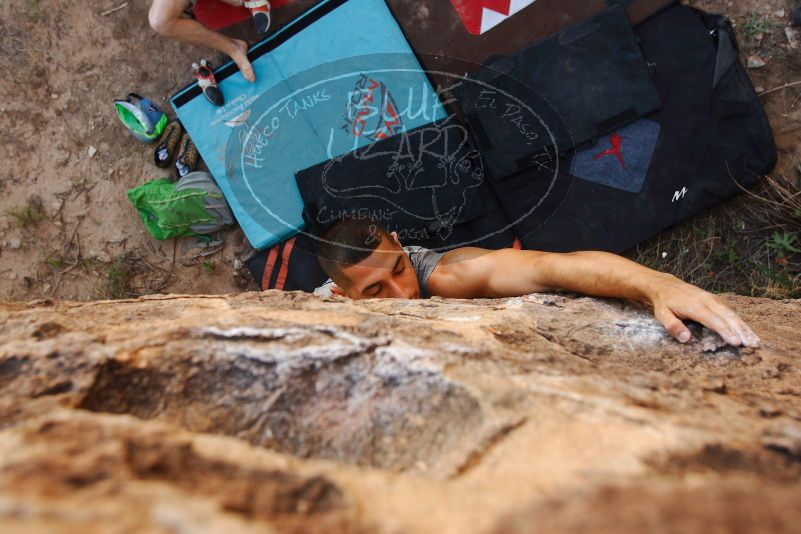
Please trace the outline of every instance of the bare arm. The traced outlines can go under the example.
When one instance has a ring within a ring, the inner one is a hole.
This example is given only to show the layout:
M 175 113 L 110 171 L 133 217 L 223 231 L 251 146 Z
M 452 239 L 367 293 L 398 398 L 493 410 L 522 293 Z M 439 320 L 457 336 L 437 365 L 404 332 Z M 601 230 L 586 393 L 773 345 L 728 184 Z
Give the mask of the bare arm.
M 189 6 L 189 0 L 154 0 L 149 13 L 149 21 L 152 28 L 162 35 L 199 47 L 211 47 L 228 55 L 236 62 L 244 77 L 253 82 L 255 78 L 252 67 L 247 57 L 247 44 L 243 41 L 227 37 L 217 32 L 208 29 L 194 19 L 186 18 L 182 16 L 183 11 Z M 230 4 L 239 5 L 236 0 L 225 0 Z
M 656 317 L 675 338 L 684 343 L 691 339 L 691 334 L 681 319 L 688 319 L 698 321 L 718 333 L 731 345 L 758 346 L 759 340 L 746 324 L 717 297 L 668 274 L 655 271 L 616 255 L 602 252 L 580 252 L 564 254 L 511 250 L 488 251 L 480 249 L 465 248 L 448 252 L 431 276 L 429 284 L 432 294 L 455 298 L 492 298 L 517 296 L 537 292 L 570 291 L 593 296 L 619 298 L 637 301 L 652 306 Z

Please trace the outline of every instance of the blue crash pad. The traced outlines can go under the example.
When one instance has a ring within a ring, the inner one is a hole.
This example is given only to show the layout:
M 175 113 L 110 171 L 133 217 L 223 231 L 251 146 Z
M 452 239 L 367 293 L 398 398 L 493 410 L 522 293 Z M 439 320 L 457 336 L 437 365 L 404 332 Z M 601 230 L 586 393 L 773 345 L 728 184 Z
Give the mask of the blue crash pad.
M 194 83 L 171 98 L 179 118 L 220 187 L 251 244 L 258 249 L 272 246 L 303 230 L 303 203 L 294 179 L 296 172 L 382 139 L 446 117 L 442 105 L 383 0 L 325 0 L 250 50 L 250 55 L 258 82 L 249 84 L 231 62 L 214 72 L 226 101 L 221 108 L 209 103 Z

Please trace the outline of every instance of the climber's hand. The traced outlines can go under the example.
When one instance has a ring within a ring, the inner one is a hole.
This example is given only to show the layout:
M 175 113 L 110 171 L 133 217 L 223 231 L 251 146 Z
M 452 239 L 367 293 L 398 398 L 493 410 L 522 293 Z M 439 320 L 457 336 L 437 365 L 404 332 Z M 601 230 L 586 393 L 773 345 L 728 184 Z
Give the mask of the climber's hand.
M 702 324 L 717 333 L 729 344 L 735 346 L 758 347 L 760 342 L 759 338 L 737 314 L 724 304 L 720 298 L 714 295 L 671 276 L 665 276 L 654 282 L 649 291 L 649 298 L 656 318 L 674 338 L 683 343 L 688 343 L 692 338 L 692 334 L 682 320 L 692 320 Z

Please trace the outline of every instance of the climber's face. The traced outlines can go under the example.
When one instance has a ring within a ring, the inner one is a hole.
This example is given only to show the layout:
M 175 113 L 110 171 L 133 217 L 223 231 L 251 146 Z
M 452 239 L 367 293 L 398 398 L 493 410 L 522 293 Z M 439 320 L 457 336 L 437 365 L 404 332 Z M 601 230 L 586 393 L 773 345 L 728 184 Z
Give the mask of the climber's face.
M 395 232 L 389 237 L 383 236 L 380 244 L 373 253 L 360 263 L 343 268 L 342 272 L 348 280 L 344 287 L 332 289 L 334 293 L 355 299 L 390 298 L 416 299 L 420 297 L 420 290 L 418 280 L 407 253 L 403 250 Z

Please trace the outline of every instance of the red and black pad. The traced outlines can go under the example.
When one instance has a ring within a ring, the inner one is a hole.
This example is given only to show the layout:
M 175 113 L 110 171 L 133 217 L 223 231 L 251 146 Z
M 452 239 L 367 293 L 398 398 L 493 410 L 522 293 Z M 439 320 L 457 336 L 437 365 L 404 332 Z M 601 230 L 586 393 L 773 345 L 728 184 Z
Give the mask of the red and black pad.
M 672 4 L 678 0 L 535 0 L 457 0 L 433 2 L 429 0 L 386 0 L 412 47 L 419 56 L 424 69 L 431 71 L 442 71 L 455 74 L 464 74 L 464 61 L 471 62 L 476 69 L 494 56 L 506 56 L 567 28 L 614 5 L 623 5 L 632 24 L 638 24 Z
M 288 291 L 302 291 L 311 293 L 326 282 L 329 278 L 319 265 L 316 255 L 316 240 L 307 235 L 301 234 L 269 249 L 260 251 L 247 262 L 249 271 L 262 290 L 274 289 Z M 497 249 L 504 248 L 522 249 L 522 241 L 508 233 L 508 239 L 498 242 Z
M 301 291 L 312 292 L 329 278 L 319 265 L 316 254 L 317 240 L 306 234 L 300 234 L 266 250 L 260 251 L 247 262 L 248 269 L 262 290 L 275 289 L 290 291 Z
M 299 291 L 312 292 L 328 280 L 328 276 L 320 266 L 316 255 L 317 239 L 309 234 L 303 233 L 269 249 L 260 251 L 247 261 L 248 270 L 262 290 L 275 289 L 289 291 Z M 502 210 L 489 187 L 482 187 L 479 193 L 487 211 L 487 215 L 456 227 L 449 238 L 455 243 L 475 241 L 476 236 L 483 236 L 474 246 L 490 249 L 521 248 L 522 244 L 507 222 Z M 402 243 L 406 245 L 417 244 L 414 240 Z
M 739 60 L 734 32 L 721 16 L 709 15 L 684 6 L 676 6 L 635 28 L 645 56 L 654 69 L 654 79 L 664 106 L 658 111 L 620 129 L 568 159 L 555 160 L 560 168 L 533 168 L 493 185 L 509 218 L 515 220 L 530 209 L 530 199 L 542 194 L 542 185 L 557 175 L 557 182 L 566 192 L 560 202 L 515 225 L 526 248 L 560 252 L 593 249 L 621 252 L 715 204 L 741 192 L 741 187 L 752 187 L 775 166 L 777 152 L 769 122 L 746 71 Z
M 552 153 L 563 154 L 654 111 L 661 107 L 661 101 L 633 31 L 622 7 L 615 6 L 535 44 L 490 64 L 470 76 L 477 82 L 460 84 L 454 92 L 488 164 L 494 179 L 502 179 L 537 164 Z

